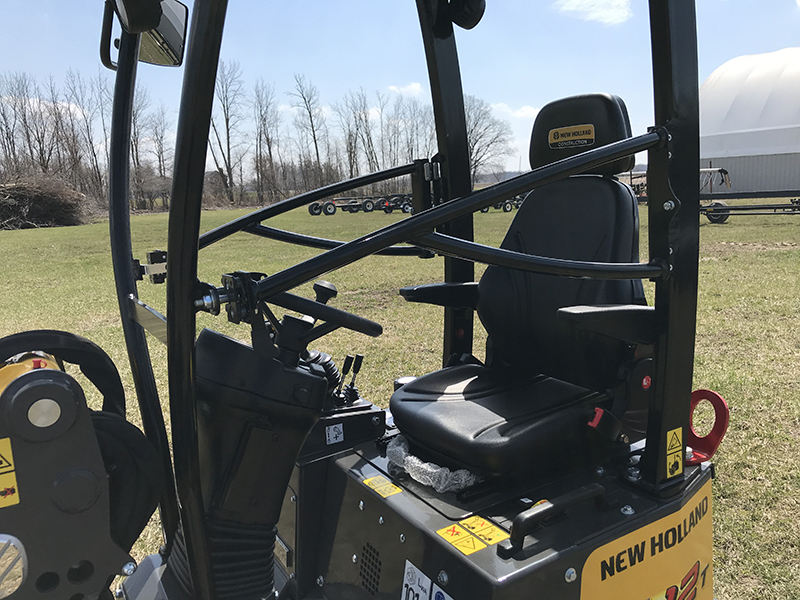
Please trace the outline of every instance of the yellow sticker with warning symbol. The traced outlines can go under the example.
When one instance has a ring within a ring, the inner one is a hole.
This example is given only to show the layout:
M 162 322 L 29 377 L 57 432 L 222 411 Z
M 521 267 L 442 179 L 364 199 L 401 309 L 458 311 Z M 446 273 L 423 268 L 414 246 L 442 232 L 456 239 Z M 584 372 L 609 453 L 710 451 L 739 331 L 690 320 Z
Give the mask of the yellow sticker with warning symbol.
M 468 555 L 487 547 L 484 543 L 472 535 L 465 529 L 457 524 L 454 524 L 436 531 L 437 534 L 459 550 L 464 554 Z
M 671 478 L 679 475 L 683 473 L 683 466 L 684 460 L 682 427 L 678 427 L 668 432 L 666 438 L 667 470 L 667 478 Z
M 385 498 L 403 491 L 402 488 L 395 485 L 385 477 L 381 476 L 378 476 L 370 478 L 361 481 L 364 485 L 370 488 L 382 497 Z
M 8 507 L 19 503 L 19 497 L 13 456 L 10 438 L 2 438 L 0 441 L 0 508 Z
M 504 530 L 490 521 L 477 515 L 461 521 L 458 523 L 471 533 L 487 544 L 492 545 L 496 544 L 510 537 L 508 533 Z

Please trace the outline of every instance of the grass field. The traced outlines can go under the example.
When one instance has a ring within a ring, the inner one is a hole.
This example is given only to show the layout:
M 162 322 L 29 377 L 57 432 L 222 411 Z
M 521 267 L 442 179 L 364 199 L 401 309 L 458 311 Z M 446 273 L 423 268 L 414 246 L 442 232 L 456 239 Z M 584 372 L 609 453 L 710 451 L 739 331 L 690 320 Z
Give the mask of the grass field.
M 715 595 L 720 600 L 763 600 L 800 598 L 800 374 L 800 218 L 793 216 L 733 216 L 725 225 L 712 225 L 701 219 L 700 282 L 694 387 L 718 390 L 731 404 L 731 427 L 716 458 L 717 477 L 714 483 Z M 106 349 L 121 370 L 128 394 L 129 418 L 138 421 L 111 275 L 107 222 L 80 227 L 0 232 L 0 250 L 4 259 L 0 313 L 0 336 L 35 328 L 63 329 L 86 336 Z M 441 358 L 441 309 L 405 304 L 396 292 L 401 286 L 442 280 L 442 259 L 371 257 L 327 276 L 340 290 L 332 304 L 382 323 L 385 333 L 377 340 L 340 330 L 318 341 L 316 347 L 341 360 L 345 354 L 361 352 L 367 356 L 358 383 L 363 395 L 382 406 L 389 400 L 392 379 L 402 375 L 419 374 L 438 368 Z M 201 252 L 200 277 L 217 285 L 221 273 L 237 269 L 274 272 L 316 252 L 239 235 Z M 330 238 L 349 239 L 403 217 L 378 213 L 311 217 L 301 209 L 270 222 L 276 226 Z M 146 215 L 133 217 L 134 255 L 143 259 L 146 251 L 166 247 L 167 215 Z M 475 216 L 478 241 L 497 244 L 514 215 L 495 211 Z M 164 349 L 156 341 L 150 346 L 165 406 L 166 373 Z M 163 311 L 165 287 L 141 283 L 140 297 Z M 221 318 L 207 316 L 200 323 L 246 339 L 247 329 L 232 327 Z M 134 550 L 138 557 L 157 548 L 159 536 L 155 523 Z M 242 213 L 210 212 L 204 215 L 204 231 Z M 475 354 L 482 357 L 483 334 L 476 333 Z M 646 225 L 643 221 L 642 257 L 646 257 Z M 90 392 L 90 402 L 97 408 L 99 395 Z

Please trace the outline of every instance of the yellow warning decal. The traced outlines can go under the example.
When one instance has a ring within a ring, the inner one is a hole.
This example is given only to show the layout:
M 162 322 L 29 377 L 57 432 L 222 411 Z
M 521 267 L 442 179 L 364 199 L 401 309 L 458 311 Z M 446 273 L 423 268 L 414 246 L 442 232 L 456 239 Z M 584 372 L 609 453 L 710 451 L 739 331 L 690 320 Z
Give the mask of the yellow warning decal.
M 504 530 L 490 521 L 477 515 L 464 520 L 459 521 L 459 525 L 477 537 L 488 545 L 494 545 L 510 537 L 508 533 Z
M 483 549 L 488 546 L 470 534 L 467 530 L 456 524 L 454 524 L 437 531 L 436 533 L 467 556 L 468 555 Z
M 548 142 L 551 149 L 568 148 L 590 146 L 594 144 L 595 140 L 595 128 L 593 124 L 585 124 L 581 125 L 557 128 L 550 130 L 548 136 Z
M 711 481 L 709 480 L 683 507 L 672 514 L 647 525 L 593 551 L 583 565 L 581 576 L 581 600 L 614 600 L 631 597 L 631 590 L 635 590 L 638 598 L 644 600 L 713 600 L 712 533 L 712 502 Z
M 400 487 L 396 486 L 383 476 L 377 476 L 375 477 L 369 478 L 362 481 L 364 485 L 370 488 L 383 498 L 388 497 L 403 491 Z
M 0 508 L 8 507 L 19 503 L 19 494 L 18 490 L 10 438 L 2 438 L 0 441 Z
M 679 475 L 683 473 L 683 465 L 684 461 L 682 427 L 668 431 L 666 439 L 667 467 L 667 478 L 671 478 Z

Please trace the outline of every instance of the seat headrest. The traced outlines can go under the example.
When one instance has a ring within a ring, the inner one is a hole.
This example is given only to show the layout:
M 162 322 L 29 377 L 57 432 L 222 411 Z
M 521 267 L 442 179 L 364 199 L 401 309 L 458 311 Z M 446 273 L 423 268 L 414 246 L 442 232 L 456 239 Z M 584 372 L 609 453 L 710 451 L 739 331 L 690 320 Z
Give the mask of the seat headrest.
M 594 148 L 631 137 L 631 130 L 627 110 L 623 101 L 618 96 L 597 93 L 570 97 L 551 102 L 541 109 L 536 118 L 533 128 L 530 147 L 530 168 L 534 169 Z M 602 175 L 614 175 L 632 170 L 636 158 L 632 155 L 594 168 L 585 172 Z

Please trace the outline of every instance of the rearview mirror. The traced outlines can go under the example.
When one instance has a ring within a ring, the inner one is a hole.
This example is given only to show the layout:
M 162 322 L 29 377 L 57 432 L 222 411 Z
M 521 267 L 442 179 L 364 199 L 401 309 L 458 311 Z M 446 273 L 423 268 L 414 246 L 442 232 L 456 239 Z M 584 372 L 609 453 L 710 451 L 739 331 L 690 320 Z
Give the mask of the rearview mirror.
M 188 13 L 188 7 L 177 0 L 161 0 L 161 17 L 157 27 L 143 33 L 140 45 L 139 60 L 151 64 L 169 66 L 178 66 L 182 64 Z

